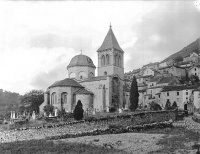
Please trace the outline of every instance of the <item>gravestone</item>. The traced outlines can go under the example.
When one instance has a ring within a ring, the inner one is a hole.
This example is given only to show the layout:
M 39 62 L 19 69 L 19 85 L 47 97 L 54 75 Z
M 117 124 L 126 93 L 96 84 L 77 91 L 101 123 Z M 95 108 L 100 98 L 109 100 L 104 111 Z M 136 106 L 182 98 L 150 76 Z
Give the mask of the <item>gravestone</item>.
M 55 109 L 55 115 L 53 116 L 57 117 L 58 115 L 58 109 Z

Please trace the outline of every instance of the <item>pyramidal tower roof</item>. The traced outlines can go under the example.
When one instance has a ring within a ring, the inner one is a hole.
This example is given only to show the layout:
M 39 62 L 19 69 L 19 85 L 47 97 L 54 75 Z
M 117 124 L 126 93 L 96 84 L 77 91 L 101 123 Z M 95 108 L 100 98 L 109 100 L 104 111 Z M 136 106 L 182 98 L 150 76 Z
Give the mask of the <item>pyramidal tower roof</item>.
M 110 28 L 102 44 L 98 50 L 97 51 L 97 52 L 109 49 L 112 49 L 113 48 L 122 52 L 124 52 L 119 45 L 117 40 L 112 30 L 112 29 L 111 25 Z

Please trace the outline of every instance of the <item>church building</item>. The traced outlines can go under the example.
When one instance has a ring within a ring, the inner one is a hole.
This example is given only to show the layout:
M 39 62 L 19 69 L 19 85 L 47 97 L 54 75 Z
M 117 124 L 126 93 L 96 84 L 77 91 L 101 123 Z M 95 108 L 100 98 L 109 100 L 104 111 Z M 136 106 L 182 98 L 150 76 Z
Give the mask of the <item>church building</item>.
M 100 112 L 109 112 L 110 109 L 117 110 L 124 107 L 124 79 L 124 52 L 119 45 L 110 25 L 109 30 L 102 44 L 97 51 L 98 59 L 98 65 L 97 70 L 98 74 L 96 77 L 95 74 L 96 67 L 93 63 L 92 59 L 87 56 L 82 54 L 74 56 L 67 67 L 68 73 L 68 78 L 58 81 L 57 81 L 48 87 L 44 97 L 45 97 L 44 101 L 40 107 L 40 112 L 43 112 L 44 105 L 50 104 L 59 110 L 63 108 L 68 112 L 72 112 L 74 109 L 79 99 L 82 102 L 84 111 L 94 109 Z

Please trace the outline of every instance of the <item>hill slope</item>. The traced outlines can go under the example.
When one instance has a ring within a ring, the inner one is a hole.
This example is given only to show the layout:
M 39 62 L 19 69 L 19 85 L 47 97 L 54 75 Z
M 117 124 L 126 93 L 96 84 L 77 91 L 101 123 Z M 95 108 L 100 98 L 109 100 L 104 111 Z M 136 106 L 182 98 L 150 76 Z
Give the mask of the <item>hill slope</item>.
M 173 54 L 162 61 L 162 62 L 166 62 L 167 61 L 172 60 L 180 56 L 183 58 L 188 56 L 192 53 L 194 52 L 199 53 L 200 53 L 200 38 L 198 38 L 198 39 L 187 46 L 185 47 L 181 50 Z

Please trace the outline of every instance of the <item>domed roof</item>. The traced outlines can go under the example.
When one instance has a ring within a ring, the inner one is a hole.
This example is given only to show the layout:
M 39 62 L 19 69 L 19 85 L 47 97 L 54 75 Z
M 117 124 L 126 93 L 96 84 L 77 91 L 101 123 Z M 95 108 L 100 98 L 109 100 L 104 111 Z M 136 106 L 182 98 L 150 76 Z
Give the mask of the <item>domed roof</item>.
M 69 78 L 66 78 L 66 79 L 54 82 L 49 88 L 56 87 L 77 87 L 81 88 L 84 86 L 81 85 L 73 79 Z
M 93 63 L 92 59 L 85 55 L 79 54 L 81 55 L 77 55 L 72 58 L 69 65 L 68 64 L 67 68 L 75 66 L 86 66 L 96 68 L 96 67 Z

